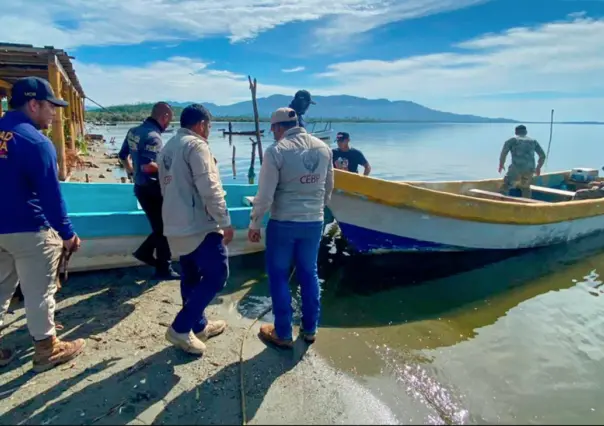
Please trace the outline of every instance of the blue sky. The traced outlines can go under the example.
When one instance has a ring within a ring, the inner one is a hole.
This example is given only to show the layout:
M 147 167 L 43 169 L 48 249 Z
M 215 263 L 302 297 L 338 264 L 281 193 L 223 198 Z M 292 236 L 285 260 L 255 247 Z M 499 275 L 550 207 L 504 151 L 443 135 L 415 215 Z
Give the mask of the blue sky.
M 250 74 L 258 79 L 260 95 L 289 94 L 302 87 L 320 95 L 341 94 L 397 100 L 411 100 L 432 108 L 454 112 L 532 120 L 548 120 L 550 108 L 556 108 L 558 120 L 604 120 L 604 0 L 370 0 L 301 0 L 289 3 L 281 0 L 231 0 L 222 7 L 209 0 L 142 0 L 93 2 L 88 0 L 13 0 L 4 8 L 0 40 L 63 48 L 76 57 L 76 69 L 88 96 L 105 105 L 165 99 L 177 101 L 203 101 L 226 104 L 250 98 L 245 76 Z

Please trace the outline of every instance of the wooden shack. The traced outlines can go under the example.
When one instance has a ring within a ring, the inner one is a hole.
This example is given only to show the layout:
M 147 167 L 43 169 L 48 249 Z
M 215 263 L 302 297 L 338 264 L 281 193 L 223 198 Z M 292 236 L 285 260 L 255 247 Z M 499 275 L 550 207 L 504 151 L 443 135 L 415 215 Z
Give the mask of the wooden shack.
M 84 105 L 85 95 L 78 79 L 71 61 L 73 58 L 64 51 L 50 46 L 40 48 L 29 45 L 5 43 L 0 43 L 0 101 L 5 98 L 8 100 L 12 85 L 18 78 L 35 76 L 47 79 L 50 83 L 57 97 L 67 101 L 70 105 L 65 108 L 58 108 L 57 113 L 51 127 L 51 138 L 56 148 L 59 166 L 59 176 L 62 181 L 67 178 L 66 149 L 76 150 L 76 139 L 85 137 L 85 129 L 84 122 L 85 116 Z M 2 102 L 0 102 L 0 115 L 2 115 Z

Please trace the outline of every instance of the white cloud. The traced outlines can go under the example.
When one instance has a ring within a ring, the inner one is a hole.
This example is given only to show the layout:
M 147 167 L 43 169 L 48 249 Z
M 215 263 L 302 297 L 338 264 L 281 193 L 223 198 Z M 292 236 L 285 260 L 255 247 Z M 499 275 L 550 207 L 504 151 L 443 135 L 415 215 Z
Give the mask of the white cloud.
M 282 69 L 282 72 L 287 73 L 294 73 L 304 71 L 306 68 L 304 66 L 300 66 L 298 67 L 287 69 Z
M 394 61 L 366 60 L 332 64 L 322 76 L 326 81 L 321 92 L 327 94 L 343 93 L 374 98 L 408 99 L 434 107 L 457 112 L 461 105 L 473 110 L 467 112 L 486 115 L 478 106 L 501 104 L 500 112 L 494 115 L 529 119 L 543 114 L 532 109 L 537 105 L 551 105 L 546 111 L 558 105 L 563 115 L 577 119 L 581 116 L 602 120 L 601 112 L 604 108 L 604 97 L 583 102 L 574 94 L 598 91 L 604 94 L 604 19 L 592 19 L 576 16 L 568 21 L 551 23 L 534 28 L 514 28 L 500 34 L 490 34 L 453 46 L 461 52 L 449 52 L 404 58 Z M 566 99 L 535 101 L 505 101 L 473 99 L 477 96 L 540 91 L 567 93 Z M 598 104 L 599 110 L 591 109 Z
M 104 106 L 127 103 L 150 102 L 161 100 L 178 101 L 182 102 L 191 101 L 211 102 L 219 104 L 228 104 L 251 99 L 247 76 L 224 70 L 210 70 L 207 63 L 190 58 L 174 57 L 164 61 L 150 63 L 143 67 L 90 65 L 78 62 L 74 64 L 80 80 L 87 94 L 90 98 Z M 295 93 L 296 88 L 268 85 L 258 82 L 258 96 L 262 97 L 277 93 Z
M 411 100 L 429 107 L 453 112 L 531 120 L 547 120 L 551 108 L 556 109 L 556 117 L 561 120 L 601 120 L 604 109 L 604 95 L 599 97 L 592 94 L 604 93 L 604 19 L 587 18 L 584 14 L 574 14 L 565 21 L 551 23 L 532 28 L 516 28 L 497 34 L 489 34 L 455 45 L 451 51 L 386 61 L 368 59 L 352 62 L 334 63 L 317 77 L 317 85 L 305 87 L 314 94 L 346 94 L 366 97 Z M 87 94 L 102 104 L 111 104 L 150 101 L 165 99 L 177 101 L 203 101 L 224 104 L 250 99 L 247 76 L 224 70 L 211 69 L 211 63 L 196 59 L 175 57 L 168 60 L 148 64 L 141 67 L 109 66 L 76 62 L 76 68 Z M 557 92 L 564 96 L 548 99 L 520 99 L 505 95 L 524 92 Z M 293 93 L 300 88 L 264 85 L 260 80 L 259 97 L 277 93 Z M 76 6 L 81 0 L 61 0 L 62 4 L 68 2 Z M 158 0 L 150 3 L 152 8 L 165 3 Z M 266 0 L 267 7 L 275 7 L 272 0 Z M 109 6 L 115 8 L 117 4 L 108 0 Z M 105 37 L 120 37 L 116 32 Z M 6 26 L 0 27 L 0 39 Z M 591 94 L 590 98 L 582 98 L 581 94 Z M 233 0 L 236 6 L 244 0 Z M 40 44 L 52 44 L 49 40 Z M 97 19 L 94 14 L 88 19 Z
M 228 4 L 211 0 L 106 0 L 99 2 L 88 0 L 5 0 L 2 9 L 2 25 L 0 29 L 0 40 L 38 45 L 55 45 L 65 49 L 89 45 L 135 44 L 147 41 L 173 41 L 187 39 L 197 39 L 209 36 L 226 35 L 234 42 L 253 38 L 258 34 L 283 24 L 300 21 L 313 21 L 329 17 L 330 22 L 316 34 L 325 42 L 326 36 L 340 39 L 345 35 L 363 32 L 387 23 L 414 18 L 468 6 L 488 0 L 335 0 L 328 2 L 321 0 L 305 0 L 286 2 L 279 0 L 230 0 Z
M 350 13 L 338 15 L 326 25 L 316 30 L 317 42 L 314 47 L 320 49 L 330 48 L 335 45 L 343 46 L 347 40 L 356 35 L 360 35 L 371 30 L 390 23 L 423 17 L 473 6 L 490 1 L 491 0 L 429 0 L 389 1 L 385 0 L 378 5 L 367 5 L 367 7 L 356 10 L 351 10 Z

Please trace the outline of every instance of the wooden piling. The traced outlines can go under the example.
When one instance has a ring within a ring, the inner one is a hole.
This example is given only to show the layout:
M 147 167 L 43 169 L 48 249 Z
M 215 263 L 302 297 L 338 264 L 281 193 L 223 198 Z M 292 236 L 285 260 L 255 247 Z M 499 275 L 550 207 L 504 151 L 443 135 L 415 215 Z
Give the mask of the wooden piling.
M 251 76 L 248 75 L 248 79 L 252 97 L 255 124 L 256 138 L 256 143 L 258 147 L 258 153 L 260 164 L 261 166 L 263 162 L 263 155 L 261 139 L 259 123 L 259 115 L 258 111 L 256 94 L 257 90 L 257 80 L 254 78 L 252 81 Z
M 72 87 L 67 85 L 68 84 L 63 84 L 62 90 L 61 97 L 67 101 L 68 103 L 67 107 L 65 107 L 65 120 L 69 131 L 69 135 L 66 139 L 67 144 L 67 148 L 75 151 L 76 132 L 75 119 L 74 106 L 73 91 Z
M 250 169 L 249 167 L 248 174 L 248 183 L 250 184 L 254 184 L 255 180 L 255 162 L 256 146 L 256 142 L 251 138 L 249 138 L 252 143 L 251 158 Z
M 232 154 L 232 166 L 233 178 L 236 178 L 236 159 L 235 161 L 236 155 L 236 147 L 237 146 L 233 145 Z
M 63 181 L 66 179 L 67 173 L 65 158 L 65 138 L 63 112 L 63 108 L 56 108 L 56 113 L 53 120 L 51 132 L 53 142 L 57 151 L 58 169 L 59 179 Z M 61 75 L 57 63 L 56 57 L 53 53 L 49 53 L 48 58 L 48 66 L 49 82 L 51 85 L 56 96 L 60 98 L 62 93 L 62 88 Z

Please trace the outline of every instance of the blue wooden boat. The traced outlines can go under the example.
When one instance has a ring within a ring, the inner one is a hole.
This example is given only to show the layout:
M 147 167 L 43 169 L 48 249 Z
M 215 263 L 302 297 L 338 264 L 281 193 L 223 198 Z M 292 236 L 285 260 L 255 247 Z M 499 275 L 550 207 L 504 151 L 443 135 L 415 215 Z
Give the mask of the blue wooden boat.
M 136 250 L 151 231 L 148 221 L 133 192 L 133 184 L 111 183 L 81 183 L 61 182 L 61 190 L 65 199 L 69 215 L 76 231 L 82 240 L 81 250 L 74 254 L 70 261 L 70 271 L 89 271 L 142 265 L 130 254 Z M 257 191 L 257 185 L 239 184 L 225 184 L 226 199 L 235 233 L 235 237 L 228 247 L 230 256 L 238 256 L 264 250 L 264 243 L 250 243 L 247 238 L 247 230 L 249 225 L 251 210 L 251 203 Z

